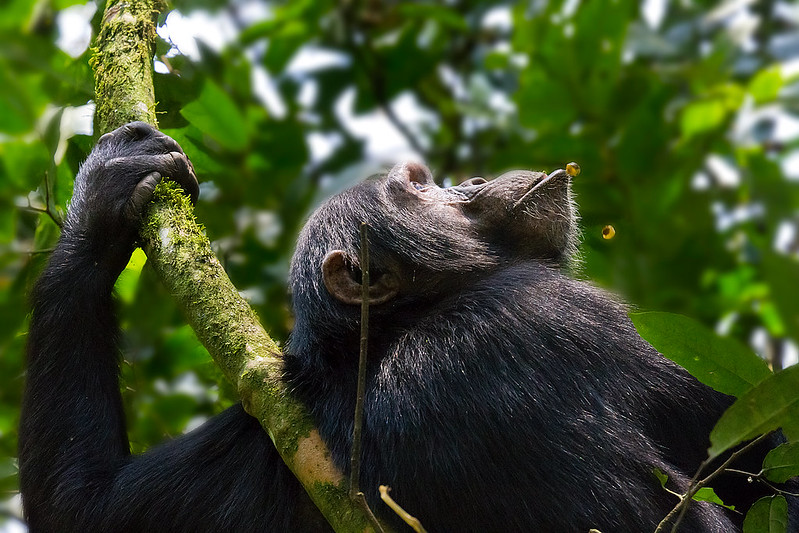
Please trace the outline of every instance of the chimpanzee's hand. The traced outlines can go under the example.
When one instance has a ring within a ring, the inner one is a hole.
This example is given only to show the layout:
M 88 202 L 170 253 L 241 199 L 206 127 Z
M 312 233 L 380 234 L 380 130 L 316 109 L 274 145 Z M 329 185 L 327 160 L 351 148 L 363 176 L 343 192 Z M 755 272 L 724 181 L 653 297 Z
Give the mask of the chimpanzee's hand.
M 65 226 L 64 237 L 81 251 L 89 253 L 98 264 L 111 270 L 114 276 L 119 273 L 127 262 L 133 249 L 144 207 L 152 198 L 155 187 L 164 176 L 176 181 L 195 203 L 198 196 L 199 187 L 191 164 L 176 141 L 144 122 L 132 122 L 102 136 L 77 175 L 74 191 Z

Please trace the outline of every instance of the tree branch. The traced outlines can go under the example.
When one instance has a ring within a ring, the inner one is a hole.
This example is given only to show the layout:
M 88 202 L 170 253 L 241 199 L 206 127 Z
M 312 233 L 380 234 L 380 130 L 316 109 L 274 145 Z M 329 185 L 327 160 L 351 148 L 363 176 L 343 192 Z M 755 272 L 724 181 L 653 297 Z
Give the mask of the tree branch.
M 727 467 L 744 454 L 764 440 L 769 434 L 764 434 L 753 440 L 734 452 L 718 467 L 710 474 L 703 479 L 698 480 L 700 475 L 712 460 L 708 459 L 701 464 L 693 478 L 685 494 L 680 495 L 680 501 L 657 526 L 655 533 L 659 533 L 664 531 L 670 521 L 676 517 L 676 520 L 671 531 L 675 533 L 687 512 L 694 496 L 700 489 L 706 486 L 716 477 L 727 469 Z
M 238 293 L 211 250 L 209 241 L 195 221 L 190 203 L 175 185 L 165 180 L 156 190 L 155 198 L 146 213 L 140 239 L 151 265 L 183 310 L 189 323 L 225 374 L 236 385 L 246 411 L 259 420 L 272 439 L 281 456 L 336 531 L 371 531 L 368 520 L 349 498 L 346 477 L 332 462 L 330 454 L 305 407 L 293 397 L 281 380 L 282 360 L 279 348 L 262 328 L 254 312 Z M 95 73 L 96 107 L 96 133 L 102 134 L 132 120 L 140 120 L 156 125 L 155 104 L 152 80 L 156 17 L 161 6 L 153 0 L 110 0 L 106 7 L 92 62 Z

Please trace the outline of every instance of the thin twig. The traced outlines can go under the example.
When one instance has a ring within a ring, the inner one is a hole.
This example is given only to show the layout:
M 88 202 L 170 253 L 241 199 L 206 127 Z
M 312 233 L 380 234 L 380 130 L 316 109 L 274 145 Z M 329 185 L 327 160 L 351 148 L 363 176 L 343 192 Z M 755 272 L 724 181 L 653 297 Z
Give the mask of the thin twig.
M 395 502 L 387 493 L 392 489 L 385 485 L 380 485 L 379 490 L 381 495 L 381 499 L 404 521 L 418 533 L 427 533 L 424 527 L 418 519 L 411 515 Z
M 375 517 L 359 487 L 364 402 L 366 379 L 366 369 L 369 326 L 369 288 L 370 284 L 369 265 L 368 226 L 364 221 L 360 227 L 360 238 L 361 244 L 360 261 L 362 276 L 361 280 L 362 292 L 361 315 L 360 350 L 356 400 L 351 459 L 350 488 L 350 498 L 361 507 L 376 530 L 383 533 L 382 527 Z
M 772 337 L 768 339 L 767 348 L 767 359 L 771 364 L 773 372 L 778 372 L 783 370 L 784 366 L 782 348 L 782 339 Z
M 50 209 L 51 204 L 50 199 L 50 191 L 49 172 L 46 171 L 44 176 L 45 186 L 45 204 L 46 208 L 45 211 L 59 228 L 63 229 L 63 222 L 60 217 L 56 217 L 54 213 Z
M 48 209 L 36 207 L 30 204 L 26 206 L 16 206 L 21 210 L 35 213 L 44 214 L 48 216 L 59 228 L 63 229 L 63 224 L 57 216 Z
M 361 282 L 362 291 L 361 314 L 360 349 L 353 437 L 351 457 L 350 495 L 353 499 L 359 490 L 360 460 L 365 382 L 366 378 L 366 360 L 368 344 L 368 327 L 369 291 L 369 255 L 366 223 L 362 223 L 360 227 L 360 238 L 361 242 L 360 261 L 362 277 Z
M 733 453 L 714 471 L 702 480 L 697 481 L 700 474 L 714 458 L 703 461 L 693 478 L 686 493 L 681 496 L 681 500 L 666 516 L 657 526 L 655 533 L 662 533 L 665 529 L 666 525 L 679 513 L 670 533 L 676 533 L 679 526 L 687 512 L 693 497 L 697 492 L 725 470 L 732 462 L 761 442 L 769 435 L 765 434 L 760 436 Z
M 29 197 L 27 200 L 29 205 L 25 206 L 19 206 L 20 209 L 41 214 L 45 214 L 61 229 L 63 229 L 63 222 L 60 217 L 55 214 L 50 208 L 50 195 L 49 172 L 46 171 L 44 175 L 45 201 L 45 208 L 34 207 L 31 203 Z
M 727 469 L 726 472 L 747 477 L 750 478 L 750 482 L 756 482 L 761 483 L 777 493 L 788 496 L 795 497 L 799 497 L 799 493 L 795 493 L 781 489 L 770 482 L 763 477 L 762 472 L 757 474 L 735 469 Z
M 726 470 L 726 473 L 730 473 L 742 476 L 751 478 L 752 481 L 760 480 L 760 474 L 759 474 L 731 468 Z

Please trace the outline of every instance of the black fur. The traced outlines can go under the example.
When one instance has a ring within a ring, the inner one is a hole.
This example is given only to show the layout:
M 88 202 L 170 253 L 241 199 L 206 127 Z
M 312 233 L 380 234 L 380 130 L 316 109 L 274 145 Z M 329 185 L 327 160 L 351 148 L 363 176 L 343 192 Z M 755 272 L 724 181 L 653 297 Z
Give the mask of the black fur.
M 544 175 L 520 171 L 487 183 L 477 179 L 457 188 L 439 189 L 420 165 L 400 165 L 385 178 L 364 183 L 330 200 L 313 215 L 300 237 L 292 265 L 291 286 L 297 325 L 287 345 L 285 379 L 309 406 L 338 466 L 348 469 L 357 370 L 359 307 L 336 300 L 324 283 L 321 267 L 331 249 L 345 253 L 353 280 L 358 281 L 358 228 L 361 221 L 370 223 L 373 279 L 387 276 L 399 290 L 390 301 L 372 307 L 361 485 L 374 509 L 388 521 L 397 520 L 378 500 L 377 485 L 391 485 L 393 497 L 433 531 L 586 531 L 594 526 L 605 533 L 650 531 L 676 502 L 653 477 L 654 467 L 667 474 L 672 488 L 682 489 L 704 456 L 709 429 L 730 400 L 704 387 L 637 337 L 623 306 L 598 289 L 562 274 L 576 243 L 576 218 L 565 173 L 526 194 Z M 142 124 L 132 124 L 102 139 L 79 173 L 64 235 L 35 290 L 28 353 L 28 377 L 20 433 L 20 476 L 26 516 L 33 531 L 315 531 L 328 529 L 257 423 L 236 406 L 195 431 L 138 456 L 130 456 L 118 387 L 117 328 L 110 289 L 132 249 L 138 221 L 135 215 L 149 196 L 154 173 L 173 176 L 194 196 L 197 187 L 191 166 L 171 139 Z M 684 531 L 736 531 L 741 518 L 710 504 L 695 503 L 685 520 Z M 750 504 L 754 494 L 734 486 L 720 488 Z

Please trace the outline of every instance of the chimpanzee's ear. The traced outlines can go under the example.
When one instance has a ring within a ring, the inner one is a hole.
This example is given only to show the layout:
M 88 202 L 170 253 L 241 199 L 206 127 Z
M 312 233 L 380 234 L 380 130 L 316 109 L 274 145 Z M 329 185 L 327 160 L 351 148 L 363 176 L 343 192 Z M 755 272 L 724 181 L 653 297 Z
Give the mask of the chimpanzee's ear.
M 360 305 L 362 301 L 362 287 L 360 279 L 360 269 L 353 267 L 342 250 L 333 250 L 326 255 L 322 265 L 323 281 L 329 293 L 335 298 L 343 303 Z M 374 277 L 369 289 L 369 305 L 376 305 L 384 303 L 392 299 L 399 291 L 398 279 L 392 273 L 381 273 Z

